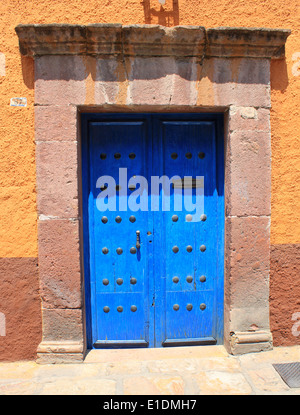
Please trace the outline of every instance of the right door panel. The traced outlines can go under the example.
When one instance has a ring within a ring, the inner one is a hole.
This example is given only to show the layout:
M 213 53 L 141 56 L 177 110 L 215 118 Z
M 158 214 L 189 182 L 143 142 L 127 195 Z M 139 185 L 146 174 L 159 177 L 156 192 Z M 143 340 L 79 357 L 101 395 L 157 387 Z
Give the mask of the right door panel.
M 167 185 L 162 187 L 160 193 L 160 212 L 154 212 L 155 267 L 154 271 L 156 292 L 155 307 L 155 329 L 157 345 L 170 346 L 194 344 L 215 344 L 220 336 L 220 322 L 223 318 L 223 268 L 219 265 L 222 260 L 223 232 L 223 194 L 218 175 L 218 169 L 223 169 L 222 164 L 217 166 L 220 156 L 217 152 L 217 129 L 215 120 L 203 121 L 194 116 L 171 116 L 157 116 L 154 123 L 154 145 L 159 149 L 156 170 L 160 176 L 167 176 L 171 180 L 170 194 L 167 193 Z M 166 210 L 162 212 L 164 203 Z

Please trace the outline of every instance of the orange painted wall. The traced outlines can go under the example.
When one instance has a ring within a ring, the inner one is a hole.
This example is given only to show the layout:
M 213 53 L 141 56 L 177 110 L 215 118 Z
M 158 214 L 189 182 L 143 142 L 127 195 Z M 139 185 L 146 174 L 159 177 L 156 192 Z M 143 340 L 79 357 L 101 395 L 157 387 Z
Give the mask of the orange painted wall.
M 0 257 L 35 257 L 37 253 L 34 139 L 34 125 L 33 104 L 34 100 L 33 77 L 32 61 L 24 59 L 22 63 L 18 47 L 18 39 L 14 30 L 15 26 L 20 23 L 78 23 L 82 24 L 104 22 L 129 24 L 158 23 L 168 25 L 202 25 L 206 27 L 231 26 L 284 28 L 292 28 L 292 33 L 287 42 L 286 51 L 286 62 L 273 62 L 272 67 L 272 114 L 271 118 L 272 138 L 272 216 L 271 239 L 272 244 L 300 244 L 300 119 L 299 115 L 300 93 L 300 38 L 299 34 L 300 6 L 297 0 L 286 2 L 275 0 L 256 1 L 234 0 L 177 0 L 173 8 L 173 0 L 167 0 L 163 10 L 157 0 L 90 0 L 86 2 L 79 0 L 6 0 L 0 3 L 0 53 L 5 55 L 5 77 L 3 63 L 4 56 L 0 54 L 0 206 Z M 11 97 L 26 97 L 29 105 L 25 108 L 10 107 Z

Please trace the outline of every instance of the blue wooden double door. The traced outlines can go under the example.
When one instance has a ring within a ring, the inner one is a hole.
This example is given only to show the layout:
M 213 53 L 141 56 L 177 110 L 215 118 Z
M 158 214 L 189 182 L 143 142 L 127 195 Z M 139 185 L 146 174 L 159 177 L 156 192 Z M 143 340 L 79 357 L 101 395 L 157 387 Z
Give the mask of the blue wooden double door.
M 82 114 L 82 166 L 84 258 L 88 347 L 92 348 L 143 347 L 158 347 L 223 343 L 223 246 L 224 212 L 223 195 L 224 181 L 223 121 L 219 114 Z

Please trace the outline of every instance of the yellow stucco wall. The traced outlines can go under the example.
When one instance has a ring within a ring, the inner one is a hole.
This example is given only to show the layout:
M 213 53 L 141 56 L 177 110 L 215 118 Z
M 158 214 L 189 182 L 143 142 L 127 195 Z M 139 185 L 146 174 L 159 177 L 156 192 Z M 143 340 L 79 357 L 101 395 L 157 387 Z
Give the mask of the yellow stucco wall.
M 272 211 L 271 244 L 300 244 L 300 120 L 299 115 L 300 93 L 300 6 L 298 0 L 283 1 L 277 0 L 254 1 L 236 0 L 177 0 L 173 11 L 173 0 L 166 0 L 163 12 L 157 0 L 112 0 L 5 0 L 0 3 L 0 106 L 0 257 L 35 257 L 37 253 L 37 245 L 34 142 L 34 107 L 33 69 L 31 60 L 21 59 L 18 46 L 18 39 L 14 29 L 19 23 L 116 23 L 129 24 L 158 23 L 168 25 L 201 25 L 206 27 L 231 26 L 285 28 L 293 30 L 286 44 L 286 61 L 272 63 L 271 71 L 272 103 L 271 121 L 272 135 Z M 27 107 L 10 107 L 10 100 L 14 97 L 27 97 Z M 151 19 L 146 11 L 151 9 Z

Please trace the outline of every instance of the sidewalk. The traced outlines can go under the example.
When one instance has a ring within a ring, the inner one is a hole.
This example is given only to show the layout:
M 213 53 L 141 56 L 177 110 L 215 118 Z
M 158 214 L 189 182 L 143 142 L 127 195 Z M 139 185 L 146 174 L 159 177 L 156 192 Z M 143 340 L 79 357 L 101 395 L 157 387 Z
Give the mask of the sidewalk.
M 151 395 L 167 395 L 236 394 L 300 394 L 300 389 L 290 389 L 283 381 L 271 364 L 276 363 L 300 362 L 300 346 L 275 348 L 271 351 L 238 356 L 229 356 L 223 346 L 203 346 L 199 347 L 185 347 L 162 349 L 114 350 L 91 350 L 83 363 L 79 364 L 40 365 L 33 362 L 0 363 L 0 395 L 57 395 L 61 394 L 76 395 L 136 395 L 140 394 Z

